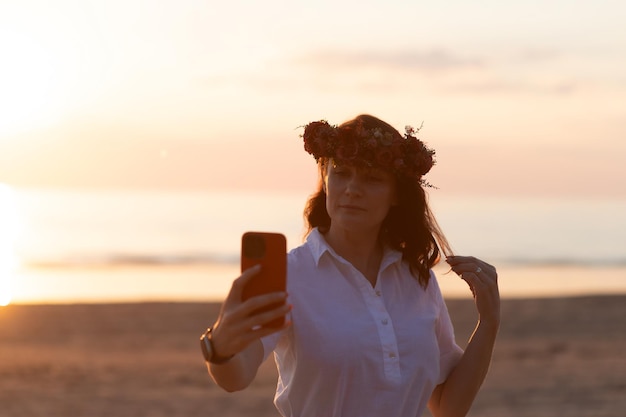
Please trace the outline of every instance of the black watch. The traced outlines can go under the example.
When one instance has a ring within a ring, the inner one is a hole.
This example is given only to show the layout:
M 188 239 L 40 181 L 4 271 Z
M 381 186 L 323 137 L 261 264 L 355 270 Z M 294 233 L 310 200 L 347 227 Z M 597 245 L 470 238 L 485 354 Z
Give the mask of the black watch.
M 216 354 L 213 345 L 212 338 L 212 334 L 213 328 L 209 327 L 205 333 L 201 335 L 200 340 L 200 344 L 201 348 L 205 361 L 214 364 L 223 364 L 229 361 L 234 355 L 226 357 L 221 357 Z

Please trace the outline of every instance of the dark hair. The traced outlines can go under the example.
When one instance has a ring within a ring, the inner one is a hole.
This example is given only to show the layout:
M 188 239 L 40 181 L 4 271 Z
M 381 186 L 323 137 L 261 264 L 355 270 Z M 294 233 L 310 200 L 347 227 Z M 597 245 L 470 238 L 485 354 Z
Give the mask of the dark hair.
M 439 262 L 441 252 L 447 255 L 451 255 L 452 251 L 427 202 L 427 195 L 419 178 L 411 178 L 395 175 L 397 188 L 398 202 L 396 206 L 391 207 L 383 223 L 379 237 L 383 243 L 394 249 L 402 252 L 404 261 L 408 262 L 413 273 L 424 288 L 428 285 L 430 274 L 430 269 Z M 315 227 L 319 228 L 321 232 L 326 232 L 330 228 L 331 220 L 326 208 L 326 194 L 323 188 L 323 179 L 330 159 L 321 157 L 318 161 L 320 177 L 317 191 L 308 200 L 304 212 L 307 235 Z M 353 126 L 358 123 L 362 124 L 367 129 L 379 127 L 384 131 L 400 136 L 399 132 L 382 120 L 369 115 L 361 115 L 339 126 L 343 134 L 349 134 L 354 131 Z

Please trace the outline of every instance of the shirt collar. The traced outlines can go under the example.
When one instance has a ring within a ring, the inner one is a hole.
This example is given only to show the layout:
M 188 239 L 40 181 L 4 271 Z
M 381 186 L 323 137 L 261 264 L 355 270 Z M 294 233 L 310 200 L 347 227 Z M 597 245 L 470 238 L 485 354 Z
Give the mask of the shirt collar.
M 319 262 L 322 256 L 326 253 L 338 259 L 343 259 L 329 246 L 324 237 L 319 231 L 318 228 L 314 228 L 307 237 L 306 241 L 312 253 L 316 266 L 319 266 Z M 402 253 L 389 247 L 385 247 L 383 256 L 381 263 L 380 270 L 383 270 L 392 264 L 401 261 L 402 257 Z

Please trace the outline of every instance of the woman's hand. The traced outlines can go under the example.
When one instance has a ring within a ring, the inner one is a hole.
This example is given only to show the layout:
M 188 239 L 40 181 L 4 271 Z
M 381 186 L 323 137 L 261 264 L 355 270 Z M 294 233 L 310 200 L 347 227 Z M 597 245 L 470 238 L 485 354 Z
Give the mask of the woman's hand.
M 481 322 L 489 323 L 499 327 L 500 319 L 500 299 L 497 279 L 498 277 L 495 267 L 481 260 L 474 257 L 458 256 L 451 256 L 446 259 L 452 270 L 468 283 L 474 297 Z
M 287 294 L 283 292 L 272 293 L 256 296 L 242 302 L 242 293 L 245 286 L 260 270 L 261 266 L 257 265 L 243 272 L 241 276 L 234 281 L 230 291 L 222 307 L 217 321 L 213 327 L 212 340 L 215 354 L 221 357 L 227 357 L 239 353 L 254 341 L 287 327 L 291 324 L 285 318 L 285 324 L 281 327 L 266 327 L 265 325 L 275 319 L 286 316 L 291 309 L 290 305 L 286 304 Z M 256 310 L 267 308 L 269 310 L 253 314 Z
M 475 257 L 451 256 L 446 259 L 452 270 L 468 283 L 473 294 L 479 315 L 479 321 L 468 343 L 460 360 L 447 377 L 444 383 L 437 386 L 430 398 L 429 407 L 433 416 L 466 416 L 487 374 L 491 360 L 500 321 L 500 300 L 497 279 L 497 273 L 494 267 Z

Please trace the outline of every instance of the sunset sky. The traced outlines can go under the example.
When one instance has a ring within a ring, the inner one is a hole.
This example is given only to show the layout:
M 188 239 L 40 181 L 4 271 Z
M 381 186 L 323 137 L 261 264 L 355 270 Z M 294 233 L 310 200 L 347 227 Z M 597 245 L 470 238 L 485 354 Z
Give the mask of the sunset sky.
M 360 113 L 372 113 L 402 130 L 406 124 L 424 125 L 421 137 L 438 151 L 438 162 L 429 181 L 453 193 L 626 197 L 626 5 L 619 1 L 399 1 L 201 1 L 147 0 L 101 1 L 83 0 L 31 1 L 0 1 L 0 182 L 19 187 L 250 188 L 289 189 L 310 187 L 315 171 L 312 159 L 302 151 L 298 126 L 323 118 L 337 124 Z

